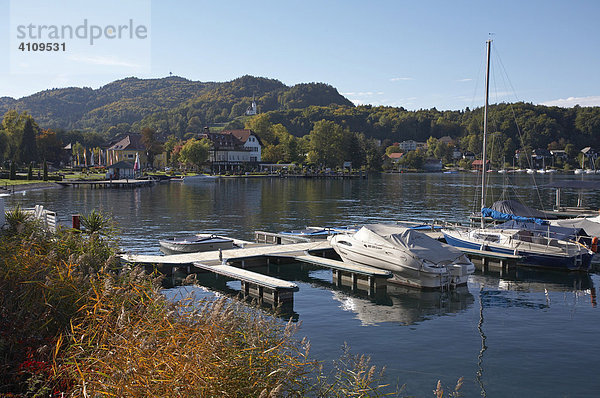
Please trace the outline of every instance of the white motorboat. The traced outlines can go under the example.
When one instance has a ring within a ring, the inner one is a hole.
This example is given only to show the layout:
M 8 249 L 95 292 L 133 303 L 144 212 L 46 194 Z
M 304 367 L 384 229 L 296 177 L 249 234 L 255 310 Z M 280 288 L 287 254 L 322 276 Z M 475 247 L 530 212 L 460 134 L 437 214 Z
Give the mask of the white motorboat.
M 441 288 L 466 284 L 469 276 L 476 269 L 469 259 L 460 251 L 448 245 L 442 243 L 416 230 L 404 227 L 381 224 L 372 224 L 364 226 L 354 234 L 339 234 L 328 238 L 331 245 L 345 262 L 361 264 L 391 271 L 393 275 L 391 282 L 422 288 Z
M 205 174 L 199 174 L 195 175 L 183 176 L 183 182 L 186 183 L 193 183 L 210 182 L 218 180 L 218 176 L 211 175 Z
M 159 241 L 160 249 L 164 254 L 171 254 L 190 253 L 208 251 L 212 251 L 230 249 L 234 248 L 234 243 L 233 239 L 212 234 L 198 234 L 190 236 Z

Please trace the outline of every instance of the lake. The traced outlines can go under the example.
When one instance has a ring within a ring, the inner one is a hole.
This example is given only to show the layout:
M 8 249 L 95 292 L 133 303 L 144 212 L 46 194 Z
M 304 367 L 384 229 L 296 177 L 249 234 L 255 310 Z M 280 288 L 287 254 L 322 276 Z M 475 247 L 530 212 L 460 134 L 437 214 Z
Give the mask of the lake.
M 590 397 L 600 392 L 600 346 L 594 339 L 600 328 L 595 286 L 600 284 L 600 275 L 532 271 L 522 267 L 504 276 L 477 273 L 471 277 L 467 287 L 449 293 L 427 292 L 398 287 L 384 296 L 373 299 L 332 286 L 331 271 L 291 264 L 280 268 L 282 278 L 296 281 L 301 290 L 295 294 L 294 318 L 301 322 L 300 337 L 305 336 L 311 341 L 311 354 L 317 359 L 328 361 L 340 356 L 343 343 L 348 343 L 352 352 L 370 355 L 374 364 L 387 367 L 386 382 L 406 384 L 405 395 L 430 398 L 439 378 L 446 387 L 453 387 L 460 376 L 465 379 L 462 391 L 465 396 Z M 464 222 L 472 211 L 479 207 L 478 177 L 472 173 L 439 174 L 393 174 L 373 175 L 363 180 L 326 180 L 259 178 L 224 179 L 192 185 L 172 182 L 147 188 L 114 189 L 64 188 L 29 191 L 6 198 L 7 208 L 19 204 L 25 207 L 41 204 L 58 213 L 59 221 L 69 224 L 72 214 L 86 213 L 95 208 L 111 213 L 118 223 L 123 249 L 140 253 L 159 254 L 158 239 L 206 231 L 252 240 L 254 230 L 277 231 L 301 228 L 308 225 L 333 226 L 402 220 L 440 220 Z M 536 175 L 536 182 L 528 175 L 504 176 L 490 175 L 489 197 L 495 199 L 516 197 L 529 206 L 551 210 L 555 191 L 542 185 L 554 180 L 582 178 L 595 180 L 599 176 Z M 178 297 L 192 291 L 200 297 L 213 296 L 212 290 L 200 287 L 178 287 L 164 290 L 168 297 Z M 584 205 L 600 208 L 600 194 L 584 193 Z M 578 193 L 563 191 L 562 204 L 575 205 Z M 221 287 L 230 291 L 239 288 L 239 282 L 230 282 Z

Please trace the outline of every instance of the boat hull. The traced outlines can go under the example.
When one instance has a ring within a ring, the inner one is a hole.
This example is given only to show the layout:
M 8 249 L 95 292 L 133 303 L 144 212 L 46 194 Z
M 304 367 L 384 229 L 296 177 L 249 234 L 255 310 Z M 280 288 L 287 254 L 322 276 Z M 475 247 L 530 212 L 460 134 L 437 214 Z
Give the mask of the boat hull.
M 484 250 L 496 253 L 516 255 L 522 256 L 521 265 L 559 270 L 576 271 L 587 271 L 590 269 L 592 254 L 586 253 L 574 255 L 569 257 L 522 250 L 518 250 L 515 254 L 515 249 L 496 245 L 485 241 Z M 460 238 L 442 231 L 447 243 L 455 247 L 476 250 L 482 250 L 482 242 L 475 242 Z

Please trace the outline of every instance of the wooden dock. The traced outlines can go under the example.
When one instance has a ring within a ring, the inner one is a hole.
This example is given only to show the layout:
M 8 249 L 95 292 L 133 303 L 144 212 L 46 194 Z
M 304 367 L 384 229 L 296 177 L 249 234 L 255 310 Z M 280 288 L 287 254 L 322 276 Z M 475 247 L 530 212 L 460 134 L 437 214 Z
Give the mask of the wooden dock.
M 297 286 L 293 283 L 247 270 L 251 266 L 270 264 L 281 260 L 310 263 L 333 270 L 333 278 L 336 285 L 347 286 L 354 290 L 364 291 L 370 296 L 384 290 L 386 286 L 386 280 L 392 276 L 391 272 L 373 267 L 351 264 L 310 254 L 332 250 L 329 241 L 323 241 L 316 242 L 307 242 L 291 244 L 271 245 L 249 244 L 242 248 L 215 251 L 179 254 L 162 256 L 158 255 L 141 255 L 125 254 L 120 257 L 126 262 L 162 268 L 166 267 L 182 269 L 189 273 L 199 270 L 207 271 L 242 281 L 242 295 L 257 298 L 259 302 L 275 305 L 293 303 L 293 292 L 298 290 Z
M 510 254 L 499 253 L 488 251 L 458 247 L 455 247 L 466 254 L 476 267 L 476 268 L 485 272 L 492 270 L 499 270 L 501 274 L 507 272 L 508 268 L 516 266 L 522 258 L 522 256 Z
M 132 188 L 152 185 L 157 181 L 150 179 L 143 180 L 131 179 L 119 179 L 117 180 L 73 180 L 57 181 L 56 183 L 64 186 L 68 186 L 68 185 L 77 187 L 84 186 L 88 186 L 91 188 Z

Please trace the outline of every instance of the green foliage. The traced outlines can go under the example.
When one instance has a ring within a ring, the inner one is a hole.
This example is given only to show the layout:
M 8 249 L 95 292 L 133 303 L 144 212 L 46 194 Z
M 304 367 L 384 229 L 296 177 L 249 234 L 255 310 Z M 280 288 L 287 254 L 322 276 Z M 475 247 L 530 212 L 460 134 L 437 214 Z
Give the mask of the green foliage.
M 115 222 L 109 215 L 95 209 L 93 209 L 86 215 L 81 215 L 80 220 L 82 226 L 85 232 L 90 235 L 94 234 L 107 235 L 114 235 L 116 231 L 115 228 Z
M 310 141 L 310 151 L 308 157 L 309 162 L 318 166 L 333 167 L 340 166 L 343 161 L 341 150 L 344 136 L 344 132 L 340 126 L 331 121 L 322 120 L 315 123 L 313 128 L 310 133 L 309 137 Z
M 191 138 L 184 144 L 179 153 L 179 161 L 187 166 L 194 167 L 199 167 L 203 164 L 208 160 L 209 152 L 211 145 L 210 141 L 205 138 L 199 140 Z
M 18 205 L 11 210 L 5 211 L 5 220 L 8 227 L 9 233 L 15 234 L 24 232 L 32 218 L 31 214 L 26 212 Z

